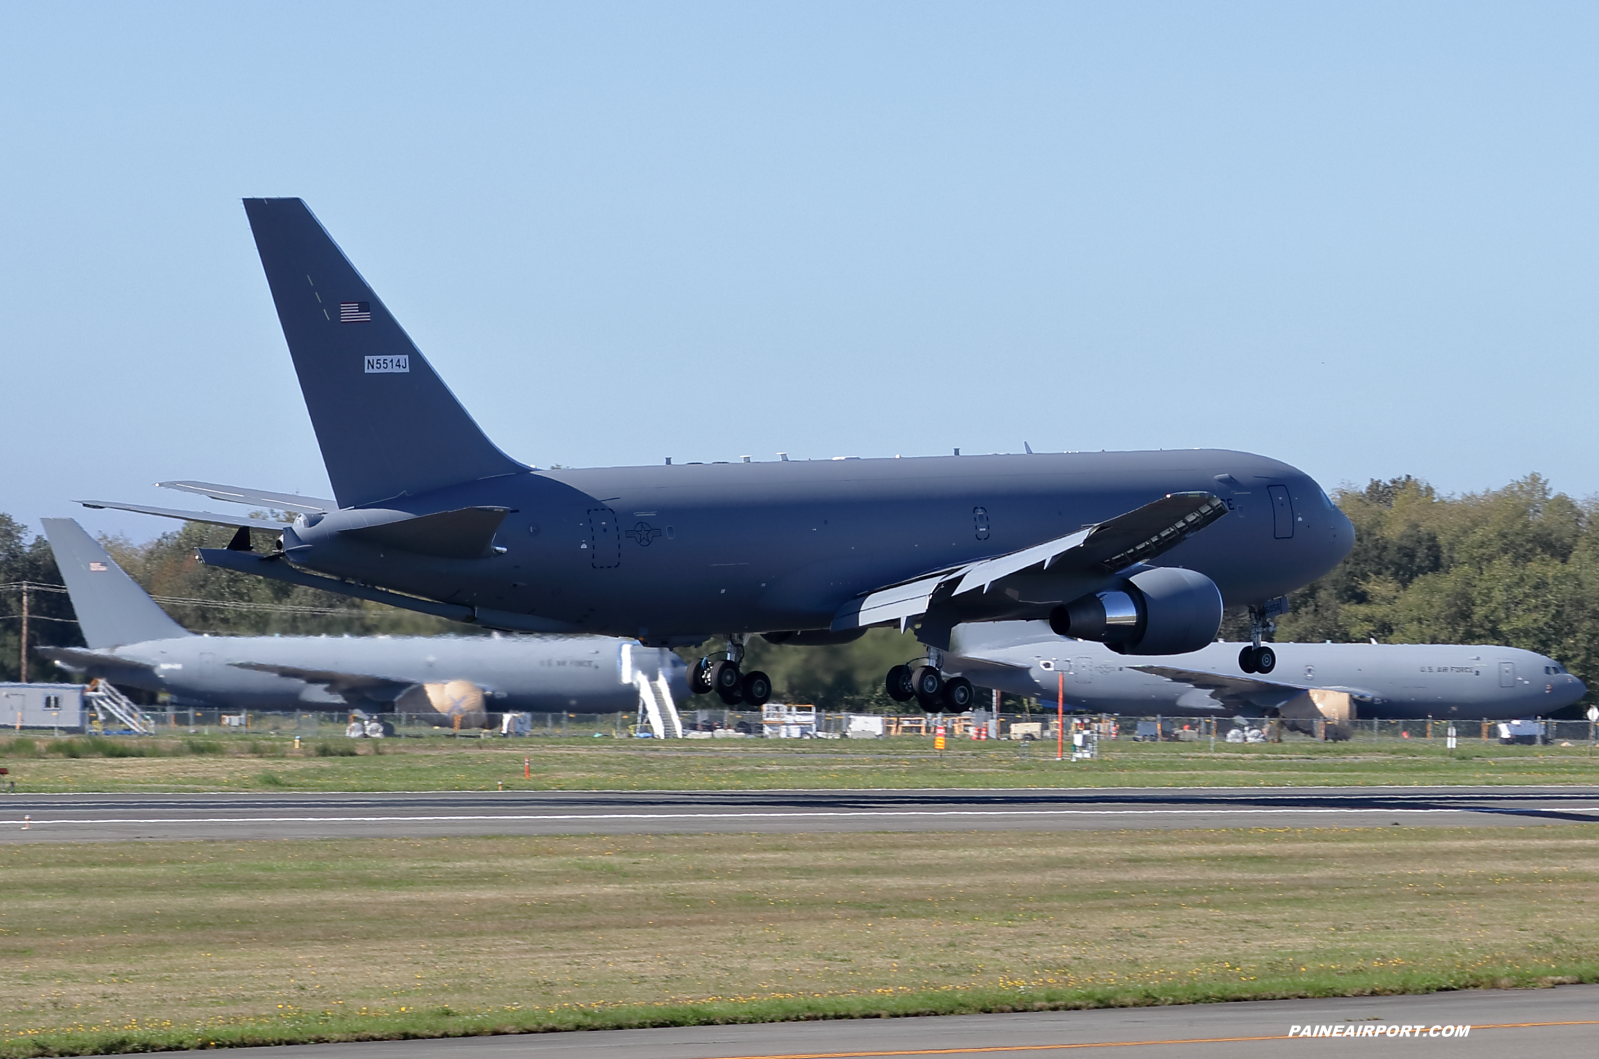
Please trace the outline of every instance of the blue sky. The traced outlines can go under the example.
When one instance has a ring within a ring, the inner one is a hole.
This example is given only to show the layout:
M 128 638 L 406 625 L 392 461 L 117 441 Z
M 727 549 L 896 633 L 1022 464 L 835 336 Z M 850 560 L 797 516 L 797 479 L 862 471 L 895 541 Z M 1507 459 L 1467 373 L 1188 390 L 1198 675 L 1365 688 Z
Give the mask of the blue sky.
M 1599 493 L 1586 398 L 1599 380 L 1596 346 L 1599 8 L 1587 3 L 805 4 L 12 4 L 0 9 L 0 187 L 0 343 L 7 443 L 0 450 L 0 509 L 24 519 L 75 513 L 88 527 L 145 539 L 170 524 L 74 507 L 76 496 L 185 504 L 151 482 L 183 477 L 321 494 L 328 488 L 239 200 L 244 195 L 304 196 L 491 436 L 521 460 L 581 466 L 719 459 L 1008 451 L 1213 446 L 1262 451 L 1304 467 L 1328 486 L 1411 472 L 1448 491 L 1479 490 L 1537 470 L 1574 496 Z

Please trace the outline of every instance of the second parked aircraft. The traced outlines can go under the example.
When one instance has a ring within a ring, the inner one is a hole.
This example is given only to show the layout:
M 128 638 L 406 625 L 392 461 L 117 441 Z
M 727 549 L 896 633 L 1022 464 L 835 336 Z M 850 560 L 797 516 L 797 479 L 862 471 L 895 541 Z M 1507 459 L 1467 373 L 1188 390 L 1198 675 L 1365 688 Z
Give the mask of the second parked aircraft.
M 406 711 L 445 726 L 485 724 L 489 712 L 576 710 L 595 713 L 634 709 L 643 695 L 686 695 L 685 665 L 672 653 L 620 638 L 563 635 L 415 637 L 200 636 L 179 626 L 71 519 L 45 519 L 44 526 L 70 595 L 87 646 L 39 648 L 40 653 L 65 667 L 127 687 L 167 693 L 176 704 L 247 709 L 361 708 L 374 713 Z

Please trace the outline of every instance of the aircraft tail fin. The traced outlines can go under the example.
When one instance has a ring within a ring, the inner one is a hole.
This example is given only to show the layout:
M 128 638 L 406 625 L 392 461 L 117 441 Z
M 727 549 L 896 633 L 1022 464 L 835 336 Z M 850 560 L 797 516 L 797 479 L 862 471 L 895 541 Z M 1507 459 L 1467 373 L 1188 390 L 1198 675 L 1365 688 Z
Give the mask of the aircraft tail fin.
M 99 544 L 72 519 L 42 519 L 45 531 L 68 589 L 84 639 L 91 649 L 100 649 L 154 640 L 192 636 L 170 617 L 111 558 Z
M 502 452 L 480 429 L 301 199 L 296 198 L 244 199 L 244 205 L 337 501 L 343 507 L 358 506 L 465 482 L 528 469 Z

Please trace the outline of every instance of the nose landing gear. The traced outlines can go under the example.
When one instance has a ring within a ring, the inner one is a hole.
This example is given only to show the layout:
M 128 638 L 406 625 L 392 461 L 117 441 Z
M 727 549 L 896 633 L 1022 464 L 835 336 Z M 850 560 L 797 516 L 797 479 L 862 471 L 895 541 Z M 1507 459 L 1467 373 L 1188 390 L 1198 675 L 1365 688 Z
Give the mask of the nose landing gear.
M 689 684 L 692 694 L 704 694 L 715 692 L 728 707 L 745 706 L 757 708 L 764 706 L 771 696 L 771 681 L 765 673 L 758 671 L 743 673 L 741 669 L 745 639 L 744 635 L 729 635 L 724 659 L 716 660 L 709 656 L 703 657 L 689 671 Z
M 1274 649 L 1262 643 L 1264 638 L 1275 633 L 1275 623 L 1267 605 L 1251 605 L 1249 609 L 1251 626 L 1252 645 L 1241 649 L 1239 657 L 1239 668 L 1246 673 L 1269 674 L 1275 667 L 1276 660 Z

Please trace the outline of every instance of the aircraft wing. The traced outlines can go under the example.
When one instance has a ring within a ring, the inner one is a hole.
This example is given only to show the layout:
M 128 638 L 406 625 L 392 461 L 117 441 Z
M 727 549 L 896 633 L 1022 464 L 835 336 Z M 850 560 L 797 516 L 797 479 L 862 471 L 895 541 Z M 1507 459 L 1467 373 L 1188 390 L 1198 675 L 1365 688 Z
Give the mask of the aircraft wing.
M 328 499 L 310 497 L 195 481 L 172 481 L 155 483 L 160 487 L 200 494 L 213 499 L 242 504 L 252 504 L 289 511 L 310 513 L 334 511 L 338 509 L 338 502 Z
M 952 597 L 980 589 L 985 590 L 1004 578 L 1035 567 L 1046 571 L 1052 567 L 1109 574 L 1160 555 L 1220 518 L 1227 510 L 1224 502 L 1210 492 L 1176 492 L 1115 518 L 1035 546 L 943 570 L 869 592 L 845 604 L 836 615 L 831 627 L 835 632 L 898 620 L 902 629 L 910 620 L 928 611 L 936 594 Z
M 1159 665 L 1134 665 L 1129 667 L 1180 683 L 1215 692 L 1222 701 L 1231 704 L 1259 705 L 1274 699 L 1285 701 L 1299 694 L 1312 690 L 1326 690 L 1343 692 L 1359 698 L 1374 699 L 1380 697 L 1368 689 L 1275 679 L 1259 675 L 1237 675 Z
M 232 662 L 233 667 L 273 674 L 322 686 L 348 700 L 358 699 L 387 701 L 397 697 L 417 682 L 376 675 L 330 670 L 323 670 L 284 665 L 249 662 Z
M 254 529 L 273 534 L 281 534 L 288 524 L 240 515 L 190 511 L 116 502 L 80 500 L 75 501 L 88 508 L 121 510 L 216 525 Z

